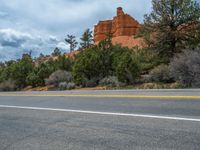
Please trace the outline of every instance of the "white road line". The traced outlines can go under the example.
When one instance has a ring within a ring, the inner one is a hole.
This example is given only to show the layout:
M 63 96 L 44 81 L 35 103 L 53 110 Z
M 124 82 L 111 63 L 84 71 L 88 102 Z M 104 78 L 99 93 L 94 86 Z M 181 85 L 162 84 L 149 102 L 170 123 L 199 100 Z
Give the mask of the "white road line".
M 91 114 L 104 115 L 119 116 L 136 117 L 148 118 L 157 119 L 175 120 L 186 121 L 200 122 L 200 119 L 194 118 L 188 118 L 176 117 L 164 116 L 148 115 L 137 114 L 123 113 L 106 112 L 92 111 L 77 110 L 67 109 L 48 108 L 36 107 L 32 107 L 18 106 L 2 105 L 0 105 L 0 108 L 15 108 L 19 109 L 36 110 L 52 111 L 65 112 L 80 113 Z

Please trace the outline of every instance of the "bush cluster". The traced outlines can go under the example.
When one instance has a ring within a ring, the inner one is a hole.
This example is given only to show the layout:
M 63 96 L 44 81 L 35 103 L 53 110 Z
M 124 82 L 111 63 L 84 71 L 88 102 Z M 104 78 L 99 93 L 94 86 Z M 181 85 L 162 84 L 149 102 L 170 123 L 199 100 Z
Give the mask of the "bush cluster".
M 183 53 L 179 54 L 171 61 L 170 66 L 170 70 L 171 74 L 175 79 L 177 81 L 184 87 L 192 87 L 197 88 L 195 87 L 200 87 L 200 49 L 195 49 L 197 50 L 185 50 Z
M 100 79 L 99 85 L 104 86 L 117 87 L 121 85 L 121 84 L 116 76 L 108 76 L 110 77 L 106 77 L 101 80 Z
M 57 87 L 59 86 L 59 84 L 64 82 L 68 83 L 72 81 L 72 76 L 70 72 L 65 71 L 61 70 L 58 70 L 54 72 L 48 77 L 50 78 L 45 79 L 45 84 L 48 85 L 53 85 Z
M 67 83 L 68 82 L 63 82 L 59 83 L 59 89 L 62 90 L 70 90 L 75 89 L 75 83 L 71 82 Z
M 97 46 L 90 47 L 81 52 L 73 59 L 66 58 L 65 56 L 58 56 L 56 60 L 50 59 L 47 62 L 35 63 L 28 54 L 24 54 L 20 60 L 5 62 L 0 65 L 0 91 L 8 91 L 17 90 L 29 85 L 33 87 L 51 85 L 61 90 L 69 90 L 73 89 L 77 86 L 84 87 L 94 87 L 100 85 L 102 86 L 117 87 L 124 85 L 131 85 L 139 82 L 142 83 L 171 83 L 176 82 L 183 87 L 200 87 L 200 49 L 192 50 L 186 50 L 172 59 L 170 64 L 162 64 L 159 60 L 159 58 L 152 55 L 148 52 L 148 56 L 145 56 L 146 49 L 141 50 L 136 47 L 132 49 L 122 47 L 118 45 L 114 46 L 104 41 Z
M 119 81 L 127 84 L 131 84 L 139 77 L 140 73 L 140 65 L 139 60 L 135 53 L 134 49 L 122 48 L 121 46 L 105 45 L 108 43 L 102 43 L 98 46 L 95 46 L 91 48 L 85 50 L 79 54 L 75 60 L 74 65 L 72 70 L 72 74 L 75 82 L 77 85 L 88 86 L 94 86 L 98 85 L 99 81 L 109 76 L 116 76 Z
M 14 61 L 9 61 L 1 64 L 0 69 L 0 82 L 1 86 L 8 85 L 7 83 L 11 83 L 9 82 L 13 80 L 17 88 L 10 88 L 14 90 L 19 89 L 19 90 L 29 85 L 33 86 L 31 87 L 45 86 L 45 79 L 49 77 L 51 74 L 57 70 L 62 69 L 62 70 L 71 71 L 72 67 L 72 63 L 73 63 L 71 59 L 67 58 L 63 55 L 61 55 L 57 56 L 57 59 L 53 60 L 54 59 L 49 59 L 45 60 L 46 56 L 42 55 L 37 59 L 33 60 L 29 54 L 23 54 L 22 58 L 18 60 Z M 39 61 L 42 60 L 44 61 Z
M 173 78 L 170 73 L 169 67 L 166 65 L 162 65 L 164 64 L 160 65 L 159 66 L 154 68 L 154 69 L 150 71 L 149 76 L 149 80 L 152 82 L 161 82 L 166 83 L 173 82 Z
M 200 49 L 198 48 L 200 45 L 200 25 L 199 21 L 200 15 L 200 6 L 196 1 L 188 0 L 176 1 L 164 0 L 160 1 L 156 0 L 152 0 L 153 9 L 151 13 L 144 16 L 144 22 L 136 36 L 141 37 L 145 43 L 145 48 L 141 49 L 135 47 L 131 49 L 119 46 L 121 45 L 112 46 L 112 36 L 109 32 L 106 39 L 94 46 L 92 38 L 92 32 L 88 28 L 81 37 L 80 50 L 83 50 L 74 59 L 66 58 L 58 48 L 55 49 L 51 56 L 45 56 L 41 53 L 40 57 L 33 60 L 29 54 L 23 54 L 21 59 L 14 61 L 12 60 L 4 63 L 0 63 L 0 90 L 6 91 L 20 89 L 30 85 L 33 87 L 49 85 L 50 84 L 62 90 L 69 89 L 73 89 L 75 85 L 85 87 L 91 87 L 99 85 L 114 86 L 118 86 L 122 83 L 128 85 L 146 82 L 154 82 L 145 84 L 150 86 L 164 83 L 164 84 L 173 82 L 184 87 L 200 87 Z M 69 34 L 65 40 L 70 46 L 70 51 L 74 51 L 77 46 L 76 36 L 70 35 Z M 169 15 L 168 12 L 176 12 Z

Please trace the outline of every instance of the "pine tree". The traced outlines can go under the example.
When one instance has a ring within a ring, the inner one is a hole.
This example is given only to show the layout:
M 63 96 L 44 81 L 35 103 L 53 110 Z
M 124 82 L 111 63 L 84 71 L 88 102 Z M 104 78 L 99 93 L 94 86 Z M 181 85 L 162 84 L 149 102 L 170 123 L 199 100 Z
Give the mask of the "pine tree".
M 200 15 L 200 7 L 198 3 L 194 1 L 190 0 L 152 0 L 153 8 L 152 12 L 148 15 L 145 15 L 144 24 L 138 34 L 143 37 L 147 45 L 150 49 L 155 50 L 158 54 L 164 58 L 167 58 L 167 62 L 175 53 L 181 52 L 184 49 L 190 46 L 191 43 L 198 45 L 200 41 L 197 37 L 200 31 L 199 29 L 200 21 L 199 23 Z
M 56 47 L 53 52 L 52 55 L 53 56 L 60 56 L 61 54 L 61 53 L 60 49 Z
M 74 51 L 74 50 L 77 46 L 78 42 L 76 41 L 76 37 L 72 35 L 67 35 L 67 38 L 65 40 L 70 46 L 70 52 Z
M 80 42 L 81 48 L 86 49 L 84 48 L 89 48 L 92 44 L 93 41 L 92 36 L 93 38 L 92 33 L 93 32 L 89 30 L 91 29 L 86 29 L 86 30 L 83 34 L 81 38 L 81 42 L 82 40 L 81 44 Z

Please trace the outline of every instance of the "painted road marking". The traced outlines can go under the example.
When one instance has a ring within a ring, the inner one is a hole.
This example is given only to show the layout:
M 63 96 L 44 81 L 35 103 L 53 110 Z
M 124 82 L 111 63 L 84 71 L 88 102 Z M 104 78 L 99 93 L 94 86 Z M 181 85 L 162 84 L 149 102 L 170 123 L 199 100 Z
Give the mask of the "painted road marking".
M 200 96 L 187 96 L 189 95 L 181 96 L 177 95 L 172 96 L 168 95 L 170 96 L 164 95 L 159 96 L 157 95 L 100 95 L 84 94 L 0 94 L 0 97 L 87 97 L 104 98 L 147 98 L 164 99 L 200 99 Z
M 64 112 L 81 113 L 90 114 L 103 115 L 118 116 L 135 117 L 149 118 L 156 119 L 174 120 L 187 121 L 200 122 L 200 119 L 194 118 L 188 118 L 176 117 L 164 116 L 148 115 L 137 114 L 121 113 L 107 112 L 91 111 L 80 110 L 64 109 L 50 108 L 34 107 L 17 106 L 1 105 L 0 104 L 0 108 L 14 108 L 21 109 L 32 110 L 36 110 L 53 111 Z

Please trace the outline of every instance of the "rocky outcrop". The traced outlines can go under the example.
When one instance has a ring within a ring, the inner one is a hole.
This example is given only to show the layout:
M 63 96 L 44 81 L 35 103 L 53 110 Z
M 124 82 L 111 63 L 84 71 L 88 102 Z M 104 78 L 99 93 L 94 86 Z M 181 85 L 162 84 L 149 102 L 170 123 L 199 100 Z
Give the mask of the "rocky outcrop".
M 112 28 L 112 20 L 107 20 L 105 21 L 101 21 L 98 23 L 99 24 L 95 26 L 94 33 L 94 42 L 97 43 L 101 41 L 106 38 L 107 34 L 109 34 L 111 32 Z
M 124 46 L 132 47 L 138 45 L 136 46 L 141 46 L 140 39 L 137 39 L 135 42 L 133 38 L 140 26 L 139 22 L 129 15 L 124 13 L 122 8 L 120 7 L 118 8 L 117 9 L 117 16 L 116 16 L 111 20 L 101 21 L 95 26 L 94 33 L 94 40 L 96 44 L 105 39 L 109 33 L 112 36 L 114 45 L 115 43 L 120 44 Z M 123 39 L 129 39 L 129 43 L 126 43 L 126 40 Z M 117 39 L 120 39 L 118 42 Z M 132 44 L 131 42 L 132 40 Z M 120 37 L 122 38 L 119 38 Z

